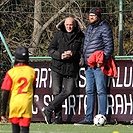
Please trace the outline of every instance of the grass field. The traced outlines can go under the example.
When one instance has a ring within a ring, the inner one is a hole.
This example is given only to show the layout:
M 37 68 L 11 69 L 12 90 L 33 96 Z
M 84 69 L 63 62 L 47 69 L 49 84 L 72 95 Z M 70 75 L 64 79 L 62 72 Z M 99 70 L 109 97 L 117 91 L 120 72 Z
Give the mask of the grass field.
M 133 133 L 133 125 L 121 125 L 123 124 L 114 125 L 106 124 L 105 126 L 101 127 L 97 127 L 93 125 L 82 125 L 78 126 L 71 124 L 65 124 L 51 125 L 53 124 L 48 125 L 43 123 L 31 123 L 30 129 L 30 133 L 113 133 L 114 131 L 118 131 L 114 133 Z M 7 123 L 5 123 L 0 124 L 0 133 L 12 133 L 11 124 Z

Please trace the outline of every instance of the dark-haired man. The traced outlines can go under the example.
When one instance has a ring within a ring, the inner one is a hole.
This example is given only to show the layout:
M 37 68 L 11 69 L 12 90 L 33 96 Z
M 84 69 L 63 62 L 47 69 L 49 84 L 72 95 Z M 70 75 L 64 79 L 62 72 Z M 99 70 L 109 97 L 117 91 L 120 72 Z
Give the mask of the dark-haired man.
M 90 23 L 88 27 L 87 28 L 85 35 L 84 46 L 83 51 L 85 59 L 86 67 L 85 76 L 86 74 L 86 91 L 87 99 L 86 114 L 84 119 L 74 125 L 79 124 L 92 124 L 93 120 L 93 116 L 95 100 L 95 97 L 97 94 L 98 98 L 98 109 L 99 109 L 97 113 L 101 114 L 105 116 L 106 116 L 107 100 L 107 89 L 106 85 L 107 81 L 107 75 L 104 74 L 101 69 L 101 66 L 107 63 L 107 62 L 114 50 L 114 46 L 113 39 L 112 31 L 110 27 L 106 22 L 101 19 L 101 12 L 100 8 L 96 7 L 93 7 L 89 12 L 89 19 Z M 101 50 L 104 54 L 104 58 L 103 63 L 99 62 L 95 62 L 93 69 L 88 63 L 88 61 L 89 57 L 97 51 L 98 51 Z

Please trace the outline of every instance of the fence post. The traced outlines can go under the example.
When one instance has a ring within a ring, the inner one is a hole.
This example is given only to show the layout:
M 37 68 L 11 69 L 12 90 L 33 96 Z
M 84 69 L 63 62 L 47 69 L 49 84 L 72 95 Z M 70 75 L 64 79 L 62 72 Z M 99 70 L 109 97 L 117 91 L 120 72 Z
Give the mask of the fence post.
M 13 57 L 8 47 L 4 38 L 4 37 L 0 31 L 0 37 L 3 43 L 8 54 L 12 62 L 13 62 Z
M 119 0 L 119 56 L 123 55 L 123 0 Z

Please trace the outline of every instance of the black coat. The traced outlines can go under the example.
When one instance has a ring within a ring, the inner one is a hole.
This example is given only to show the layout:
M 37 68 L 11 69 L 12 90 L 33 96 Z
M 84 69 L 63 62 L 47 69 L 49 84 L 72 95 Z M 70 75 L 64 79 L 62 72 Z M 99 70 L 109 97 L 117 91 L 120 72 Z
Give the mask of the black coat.
M 67 33 L 64 26 L 64 23 L 63 23 L 57 28 L 61 28 L 60 29 L 54 36 L 48 48 L 48 52 L 52 59 L 50 67 L 52 70 L 62 75 L 71 77 L 75 77 L 79 70 L 79 63 L 80 57 L 82 53 L 83 48 L 84 36 L 83 32 L 80 29 L 78 24 L 77 22 L 77 26 L 72 33 Z M 61 55 L 64 51 L 68 51 L 66 50 L 71 50 L 73 54 L 69 59 L 63 60 L 61 59 Z

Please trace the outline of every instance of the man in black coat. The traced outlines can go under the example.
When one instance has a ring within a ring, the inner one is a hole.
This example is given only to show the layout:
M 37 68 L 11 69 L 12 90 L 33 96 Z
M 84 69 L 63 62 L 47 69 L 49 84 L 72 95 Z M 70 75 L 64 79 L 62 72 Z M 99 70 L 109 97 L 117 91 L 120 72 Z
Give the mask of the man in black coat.
M 54 36 L 49 47 L 48 48 L 48 52 L 51 57 L 52 57 L 51 66 L 50 65 L 52 72 L 52 89 L 54 97 L 54 99 L 44 111 L 43 113 L 47 124 L 51 124 L 52 123 L 51 121 L 52 114 L 53 110 L 55 114 L 55 119 L 53 123 L 57 124 L 61 124 L 62 122 L 62 102 L 72 93 L 73 89 L 75 86 L 75 82 L 77 79 L 77 78 L 79 71 L 79 63 L 82 52 L 84 37 L 84 35 L 81 29 L 77 20 L 71 17 L 68 17 L 60 23 L 57 28 L 60 30 L 54 35 Z M 64 86 L 63 88 L 61 87 Z

